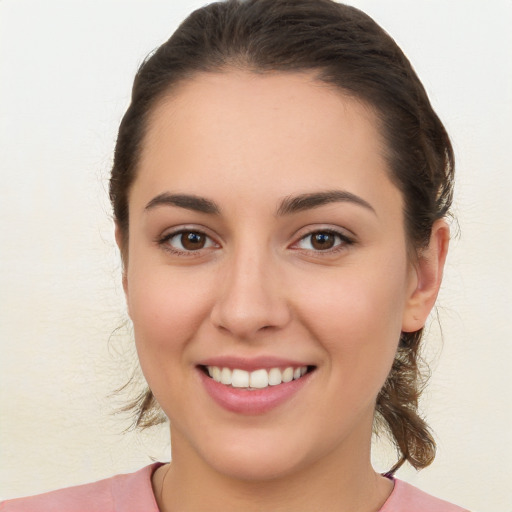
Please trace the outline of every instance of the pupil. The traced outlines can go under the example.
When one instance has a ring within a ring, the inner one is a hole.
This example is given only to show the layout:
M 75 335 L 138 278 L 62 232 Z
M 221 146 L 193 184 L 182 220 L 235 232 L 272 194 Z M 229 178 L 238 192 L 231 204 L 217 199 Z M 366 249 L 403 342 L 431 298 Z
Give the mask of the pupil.
M 181 243 L 185 249 L 194 250 L 200 249 L 204 246 L 205 240 L 204 236 L 198 233 L 192 232 L 184 233 L 181 238 Z

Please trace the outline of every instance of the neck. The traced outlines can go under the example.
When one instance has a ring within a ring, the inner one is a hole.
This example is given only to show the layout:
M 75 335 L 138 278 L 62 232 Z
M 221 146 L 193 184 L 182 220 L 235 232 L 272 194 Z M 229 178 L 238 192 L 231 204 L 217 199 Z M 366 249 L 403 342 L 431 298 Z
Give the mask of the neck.
M 392 490 L 393 482 L 375 473 L 370 462 L 370 446 L 367 447 L 365 458 L 361 457 L 361 451 L 350 446 L 342 446 L 306 467 L 290 473 L 262 480 L 242 480 L 220 473 L 206 463 L 192 450 L 182 442 L 178 433 L 173 433 L 173 460 L 170 465 L 162 467 L 154 479 L 155 494 L 161 512 L 206 510 L 210 512 L 228 512 L 235 511 L 254 512 L 262 510 L 308 512 L 312 510 L 325 510 L 341 512 L 377 512 L 385 502 Z

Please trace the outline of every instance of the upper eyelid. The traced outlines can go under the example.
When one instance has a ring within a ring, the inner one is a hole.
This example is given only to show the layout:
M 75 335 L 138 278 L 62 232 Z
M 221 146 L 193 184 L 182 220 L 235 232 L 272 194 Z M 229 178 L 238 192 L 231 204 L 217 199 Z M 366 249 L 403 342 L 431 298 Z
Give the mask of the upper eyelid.
M 202 234 L 215 241 L 218 242 L 219 236 L 212 233 L 212 231 L 204 226 L 200 225 L 178 225 L 178 226 L 166 228 L 162 233 L 157 236 L 156 239 L 159 240 L 171 238 L 176 235 L 181 233 L 188 232 L 196 232 Z
M 322 232 L 327 232 L 335 234 L 345 239 L 348 239 L 355 242 L 356 235 L 351 231 L 346 228 L 336 226 L 324 225 L 319 225 L 317 226 L 308 226 L 297 230 L 294 236 L 295 241 L 292 243 L 295 243 L 300 240 L 315 233 Z
M 205 251 L 207 251 L 221 247 L 217 237 L 212 236 L 207 233 L 205 229 L 198 229 L 194 227 L 181 226 L 173 228 L 169 228 L 159 235 L 154 239 L 155 244 L 160 247 L 165 251 L 179 255 L 190 257 L 196 256 L 197 257 Z M 185 250 L 174 247 L 168 242 L 174 238 L 174 237 L 187 232 L 195 232 L 205 236 L 211 241 L 213 242 L 214 247 L 205 247 L 194 250 Z
M 318 231 L 314 231 L 305 235 L 301 237 L 295 242 L 291 245 L 296 245 L 308 238 L 311 237 L 317 233 L 326 233 L 333 236 L 338 237 L 341 242 L 342 243 L 338 245 L 340 245 L 344 243 L 353 243 L 353 240 L 349 237 L 339 232 L 334 231 L 322 230 L 324 231 L 320 230 Z
M 337 227 L 313 227 L 309 226 L 305 232 L 300 233 L 302 230 L 296 235 L 293 242 L 288 246 L 289 249 L 305 253 L 311 253 L 319 256 L 328 257 L 347 249 L 357 243 L 357 240 L 351 231 Z M 328 249 L 318 250 L 300 247 L 300 243 L 316 233 L 329 233 L 339 237 L 339 243 Z

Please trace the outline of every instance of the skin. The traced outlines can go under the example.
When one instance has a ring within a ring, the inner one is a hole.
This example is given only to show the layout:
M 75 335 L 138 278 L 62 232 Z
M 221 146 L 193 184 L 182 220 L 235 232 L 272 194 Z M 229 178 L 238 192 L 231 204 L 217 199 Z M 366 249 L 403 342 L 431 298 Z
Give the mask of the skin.
M 429 247 L 410 262 L 404 228 L 401 193 L 390 180 L 374 112 L 364 104 L 316 81 L 310 74 L 254 74 L 238 71 L 197 75 L 160 102 L 151 116 L 135 183 L 129 193 L 129 239 L 127 245 L 118 230 L 117 238 L 126 260 L 124 287 L 142 369 L 152 390 L 170 420 L 173 462 L 154 473 L 153 485 L 161 511 L 214 510 L 302 510 L 377 511 L 391 493 L 393 483 L 374 472 L 370 462 L 370 445 L 375 399 L 391 367 L 401 330 L 412 331 L 422 328 L 438 293 L 449 237 L 445 221 L 435 222 Z M 290 400 L 263 415 L 249 416 L 226 411 L 209 398 L 198 376 L 197 361 L 227 353 L 245 357 L 268 355 L 292 358 L 316 367 L 307 384 Z M 286 197 L 335 190 L 351 193 L 366 202 L 337 201 L 287 214 L 276 213 Z M 162 193 L 200 196 L 216 203 L 219 214 L 200 212 L 170 204 L 146 205 Z M 203 232 L 209 238 L 202 249 L 185 252 L 178 237 L 162 239 L 179 229 Z M 332 249 L 316 249 L 311 243 L 311 232 L 337 231 Z

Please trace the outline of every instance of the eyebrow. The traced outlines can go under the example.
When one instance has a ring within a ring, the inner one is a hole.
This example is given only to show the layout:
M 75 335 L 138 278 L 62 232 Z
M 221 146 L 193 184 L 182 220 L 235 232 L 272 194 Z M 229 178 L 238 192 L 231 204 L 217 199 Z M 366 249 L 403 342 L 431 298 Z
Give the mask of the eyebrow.
M 360 197 L 347 191 L 336 190 L 318 192 L 301 194 L 296 196 L 286 197 L 280 204 L 276 212 L 276 216 L 283 216 L 315 208 L 331 203 L 348 202 L 363 207 L 376 214 L 374 208 L 366 201 Z M 190 210 L 208 214 L 219 215 L 221 210 L 219 206 L 213 201 L 199 196 L 184 194 L 172 194 L 165 192 L 151 199 L 145 207 L 145 212 L 159 206 L 174 206 Z
M 356 195 L 347 191 L 337 190 L 331 190 L 320 192 L 308 193 L 286 198 L 282 201 L 277 211 L 277 216 L 283 216 L 319 207 L 330 203 L 347 202 L 360 206 L 376 214 L 375 209 L 367 201 Z
M 155 197 L 146 205 L 145 210 L 146 211 L 150 210 L 156 207 L 165 205 L 169 206 L 173 206 L 208 214 L 220 215 L 220 209 L 216 203 L 208 199 L 194 195 L 162 193 Z

